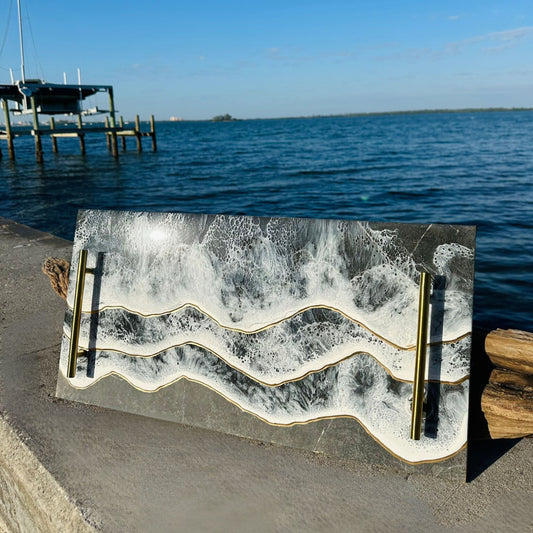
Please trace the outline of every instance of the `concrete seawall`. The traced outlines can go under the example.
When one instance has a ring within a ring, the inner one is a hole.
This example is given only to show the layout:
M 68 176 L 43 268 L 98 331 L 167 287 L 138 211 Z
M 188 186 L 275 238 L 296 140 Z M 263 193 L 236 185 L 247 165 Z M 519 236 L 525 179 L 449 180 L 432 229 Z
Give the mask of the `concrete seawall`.
M 382 468 L 261 443 L 181 425 L 56 399 L 55 391 L 64 302 L 56 296 L 40 267 L 48 255 L 70 259 L 71 243 L 0 217 L 0 529 L 9 532 L 194 532 L 211 531 L 363 531 L 533 531 L 533 439 L 474 443 L 470 447 L 470 483 L 457 483 L 427 475 L 399 475 Z

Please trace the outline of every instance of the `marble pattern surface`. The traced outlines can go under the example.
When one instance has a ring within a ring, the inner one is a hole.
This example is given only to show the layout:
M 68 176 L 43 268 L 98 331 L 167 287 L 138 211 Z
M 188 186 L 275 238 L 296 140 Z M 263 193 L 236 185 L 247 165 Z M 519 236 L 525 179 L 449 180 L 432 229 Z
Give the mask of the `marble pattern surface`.
M 70 380 L 72 387 L 84 388 L 113 373 L 143 391 L 152 392 L 185 378 L 213 389 L 228 400 L 272 425 L 306 424 L 321 418 L 352 417 L 395 456 L 412 463 L 440 460 L 456 453 L 466 444 L 475 228 L 462 226 L 390 224 L 329 220 L 285 219 L 156 213 L 81 211 L 78 219 L 67 303 L 72 307 L 78 250 L 89 249 L 88 265 L 96 271 L 86 276 L 79 345 L 89 349 L 94 357 L 79 359 L 76 377 Z M 427 378 L 432 383 L 426 431 L 419 442 L 409 439 L 410 400 L 414 370 L 420 268 L 433 273 Z M 60 369 L 66 374 L 72 311 L 66 311 Z

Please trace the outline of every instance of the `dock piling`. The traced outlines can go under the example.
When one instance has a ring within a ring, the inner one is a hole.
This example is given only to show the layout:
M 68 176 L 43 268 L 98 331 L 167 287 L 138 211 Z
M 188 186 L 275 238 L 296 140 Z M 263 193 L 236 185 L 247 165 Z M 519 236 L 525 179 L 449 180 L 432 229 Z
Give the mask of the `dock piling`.
M 113 157 L 118 158 L 119 155 L 118 150 L 117 136 L 115 128 L 116 128 L 115 111 L 113 90 L 111 87 L 108 92 L 109 96 L 109 111 L 110 125 L 112 129 L 111 134 L 111 141 L 112 151 Z
M 79 113 L 77 117 L 78 121 L 78 127 L 80 131 L 78 135 L 79 139 L 81 156 L 82 155 L 86 155 L 85 140 L 85 135 L 81 130 L 83 129 L 83 125 L 81 113 L 80 115 Z
M 150 125 L 150 129 L 152 141 L 152 150 L 153 152 L 157 152 L 156 132 L 155 131 L 155 119 L 153 113 L 151 116 Z
M 141 132 L 139 115 L 135 115 L 135 133 L 137 146 L 137 150 L 139 153 L 142 152 Z
M 126 151 L 126 137 L 123 135 L 121 135 L 121 141 L 122 151 Z M 124 123 L 123 118 L 121 115 L 119 118 L 119 126 L 121 130 L 124 130 Z
M 43 154 L 41 136 L 39 125 L 38 115 L 36 101 L 35 97 L 31 96 L 30 100 L 31 104 L 33 120 L 33 133 L 35 140 L 35 152 L 36 160 L 39 164 L 43 162 Z
M 56 136 L 52 133 L 51 138 L 52 142 L 52 148 L 54 153 L 58 153 L 58 149 L 57 140 Z M 50 117 L 50 127 L 52 132 L 55 130 L 55 119 L 52 117 Z
M 111 140 L 110 135 L 107 131 L 109 128 L 109 118 L 106 116 L 104 120 L 104 123 L 106 131 L 106 142 L 108 151 L 111 151 Z
M 5 118 L 6 137 L 7 141 L 8 153 L 9 159 L 13 160 L 15 159 L 15 155 L 13 141 L 13 136 L 11 127 L 9 110 L 8 105 L 7 99 L 2 99 L 2 106 L 4 110 Z

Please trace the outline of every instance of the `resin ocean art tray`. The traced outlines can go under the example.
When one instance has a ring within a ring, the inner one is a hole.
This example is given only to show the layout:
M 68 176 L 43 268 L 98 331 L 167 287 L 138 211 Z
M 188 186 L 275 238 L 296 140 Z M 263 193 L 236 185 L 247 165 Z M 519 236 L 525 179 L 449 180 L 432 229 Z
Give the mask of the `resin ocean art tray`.
M 475 228 L 466 226 L 402 224 L 351 221 L 86 210 L 79 213 L 73 250 L 57 390 L 57 396 L 249 437 L 405 469 L 422 468 L 434 472 L 456 472 L 464 477 L 468 416 L 468 391 L 472 322 Z

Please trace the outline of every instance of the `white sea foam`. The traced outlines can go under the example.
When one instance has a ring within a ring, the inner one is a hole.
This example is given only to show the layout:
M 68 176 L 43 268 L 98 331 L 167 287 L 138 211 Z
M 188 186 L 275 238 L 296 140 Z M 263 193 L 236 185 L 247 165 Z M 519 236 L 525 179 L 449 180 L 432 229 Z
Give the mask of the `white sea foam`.
M 406 351 L 391 345 L 363 327 L 330 310 L 309 310 L 259 333 L 248 334 L 220 328 L 213 320 L 192 308 L 186 308 L 170 315 L 143 317 L 117 309 L 107 309 L 96 315 L 84 315 L 81 322 L 79 343 L 80 347 L 119 351 L 136 356 L 150 356 L 174 346 L 191 343 L 203 346 L 219 356 L 234 368 L 238 369 L 258 381 L 271 385 L 300 378 L 306 374 L 337 363 L 343 359 L 357 353 L 364 352 L 372 356 L 397 379 L 409 381 L 414 377 L 415 350 Z M 426 379 L 456 383 L 469 375 L 470 335 L 453 343 L 428 347 L 429 359 L 426 368 Z M 65 323 L 65 334 L 70 337 L 70 328 Z
M 395 231 L 389 229 L 375 230 L 362 223 L 319 220 L 285 219 L 262 220 L 243 217 L 144 214 L 140 213 L 113 214 L 108 212 L 90 211 L 79 222 L 75 241 L 74 254 L 82 248 L 91 250 L 89 262 L 95 263 L 98 251 L 104 254 L 100 289 L 95 293 L 94 276 L 87 276 L 84 303 L 84 311 L 110 306 L 120 306 L 144 314 L 165 313 L 187 304 L 195 304 L 225 327 L 252 331 L 291 316 L 309 306 L 327 306 L 336 308 L 396 345 L 406 347 L 415 345 L 418 307 L 418 276 L 415 263 Z M 435 251 L 435 271 L 447 275 L 449 283 L 444 295 L 444 321 L 434 341 L 451 340 L 471 331 L 471 291 L 461 290 L 457 275 L 449 268 L 456 256 L 464 253 L 465 247 L 452 243 Z M 74 293 L 70 289 L 67 302 L 72 306 Z
M 203 383 L 247 411 L 273 424 L 288 425 L 307 422 L 324 417 L 350 416 L 359 420 L 375 439 L 399 457 L 410 462 L 434 461 L 457 452 L 466 443 L 468 382 L 453 386 L 440 385 L 438 412 L 439 430 L 436 435 L 424 436 L 418 442 L 409 438 L 410 414 L 409 405 L 412 386 L 401 382 L 395 382 L 373 358 L 363 355 L 346 360 L 317 374 L 312 374 L 301 380 L 276 387 L 266 387 L 235 371 L 210 353 L 192 345 L 169 350 L 153 358 L 134 358 L 115 352 L 98 352 L 91 378 L 87 374 L 87 359 L 79 358 L 76 377 L 70 381 L 75 387 L 89 387 L 100 378 L 113 372 L 127 379 L 132 385 L 147 391 L 154 391 L 183 377 Z M 68 342 L 64 337 L 61 362 L 61 368 L 65 367 Z

